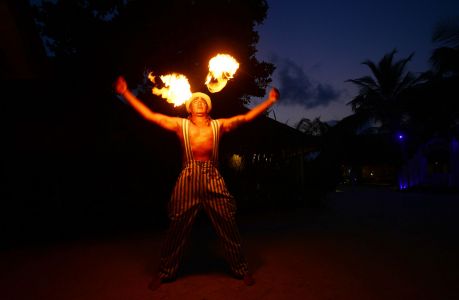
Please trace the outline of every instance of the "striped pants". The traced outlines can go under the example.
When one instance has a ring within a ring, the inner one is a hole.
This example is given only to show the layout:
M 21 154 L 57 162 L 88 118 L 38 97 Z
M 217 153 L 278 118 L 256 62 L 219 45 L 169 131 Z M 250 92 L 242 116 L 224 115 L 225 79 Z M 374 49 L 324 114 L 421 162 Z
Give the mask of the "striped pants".
M 209 161 L 204 162 L 192 160 L 186 163 L 175 185 L 168 208 L 169 217 L 171 222 L 162 251 L 160 264 L 159 277 L 163 279 L 170 279 L 175 277 L 178 269 L 179 263 L 193 224 L 198 212 L 202 209 L 206 212 L 224 248 L 226 258 L 234 275 L 241 277 L 248 272 L 247 264 L 241 250 L 240 236 L 236 225 L 235 218 L 236 207 L 234 199 L 228 191 L 221 175 L 213 162 Z

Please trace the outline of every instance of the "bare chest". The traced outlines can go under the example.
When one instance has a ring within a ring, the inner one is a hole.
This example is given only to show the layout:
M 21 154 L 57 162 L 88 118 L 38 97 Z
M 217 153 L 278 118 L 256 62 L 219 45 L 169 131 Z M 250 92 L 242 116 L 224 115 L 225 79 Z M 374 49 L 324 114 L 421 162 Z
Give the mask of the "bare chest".
M 213 147 L 213 139 L 214 141 L 212 126 L 208 125 L 209 126 L 198 126 L 190 122 L 188 130 L 189 143 L 191 148 L 192 156 L 193 154 L 193 159 L 197 160 L 206 161 L 212 159 Z
M 212 144 L 213 142 L 213 133 L 212 128 L 211 126 L 199 127 L 191 123 L 189 129 L 189 135 L 190 143 L 193 145 L 207 144 L 208 143 Z

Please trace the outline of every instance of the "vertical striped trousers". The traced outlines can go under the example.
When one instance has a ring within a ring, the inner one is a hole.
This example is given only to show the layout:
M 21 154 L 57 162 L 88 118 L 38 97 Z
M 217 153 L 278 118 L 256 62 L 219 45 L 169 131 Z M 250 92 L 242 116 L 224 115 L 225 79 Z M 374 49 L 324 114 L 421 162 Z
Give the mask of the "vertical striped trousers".
M 228 191 L 223 179 L 214 163 L 210 161 L 204 161 L 189 160 L 181 172 L 174 188 L 168 208 L 168 212 L 171 223 L 162 249 L 159 274 L 160 279 L 170 279 L 175 277 L 178 269 L 179 263 L 193 224 L 198 212 L 202 209 L 206 212 L 223 246 L 226 258 L 234 275 L 241 277 L 248 272 L 247 264 L 241 250 L 240 235 L 236 225 L 235 218 L 236 207 L 234 199 Z

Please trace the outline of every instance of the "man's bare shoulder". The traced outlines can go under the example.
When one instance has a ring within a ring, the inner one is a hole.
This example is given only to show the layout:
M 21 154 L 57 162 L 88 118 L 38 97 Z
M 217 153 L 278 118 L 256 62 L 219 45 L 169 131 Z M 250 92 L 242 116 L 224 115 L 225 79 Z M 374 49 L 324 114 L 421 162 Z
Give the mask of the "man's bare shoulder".
M 182 130 L 183 124 L 187 119 L 180 117 L 170 117 L 170 119 L 175 125 L 175 130 L 178 135 Z

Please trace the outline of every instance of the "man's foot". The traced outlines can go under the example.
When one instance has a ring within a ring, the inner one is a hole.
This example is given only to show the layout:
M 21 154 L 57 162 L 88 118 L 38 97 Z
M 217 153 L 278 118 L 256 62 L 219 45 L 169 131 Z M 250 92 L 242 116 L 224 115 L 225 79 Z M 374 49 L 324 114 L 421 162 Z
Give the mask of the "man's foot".
M 247 286 L 251 286 L 255 284 L 255 280 L 252 276 L 252 275 L 248 273 L 244 275 L 243 280 L 244 284 Z

